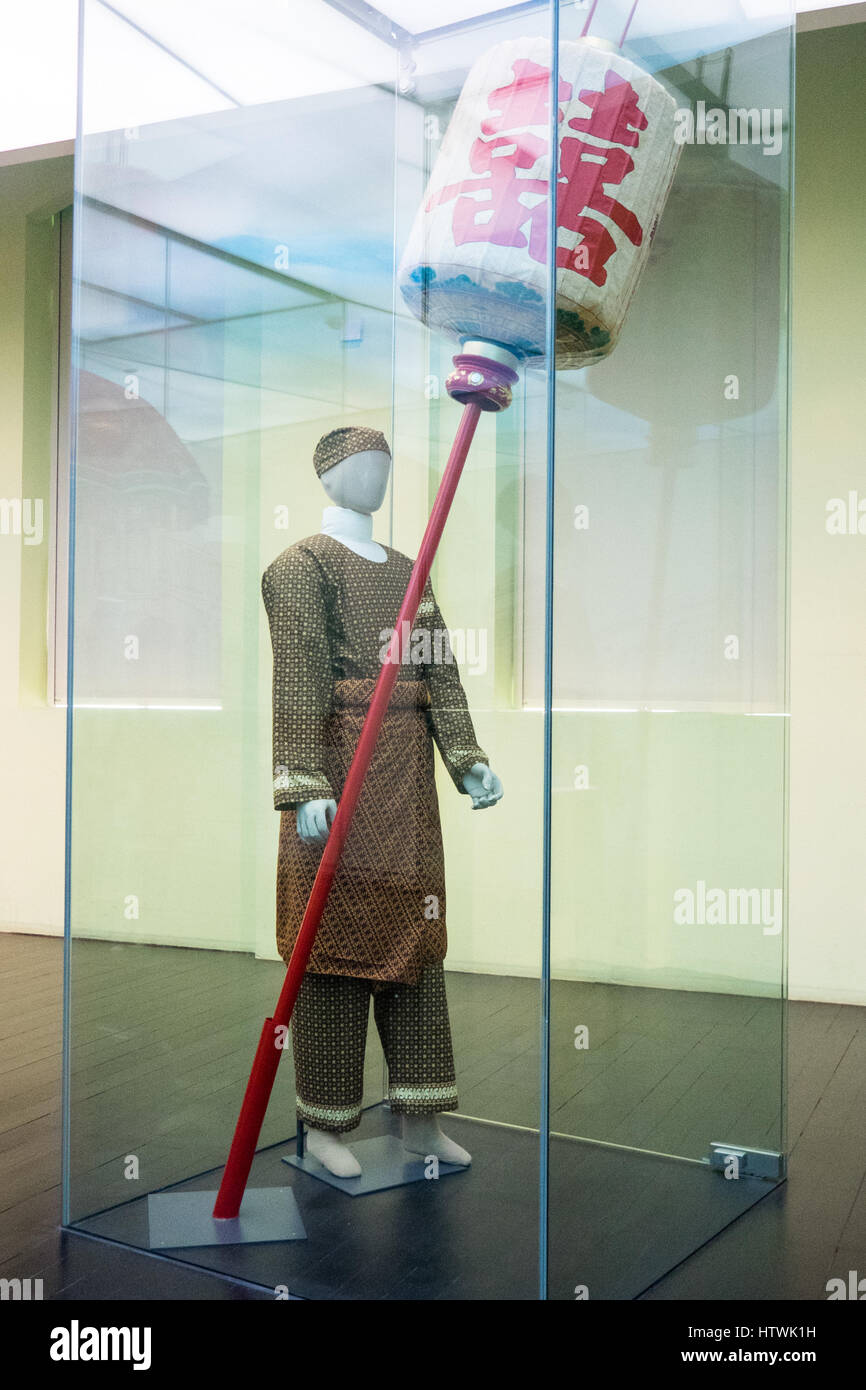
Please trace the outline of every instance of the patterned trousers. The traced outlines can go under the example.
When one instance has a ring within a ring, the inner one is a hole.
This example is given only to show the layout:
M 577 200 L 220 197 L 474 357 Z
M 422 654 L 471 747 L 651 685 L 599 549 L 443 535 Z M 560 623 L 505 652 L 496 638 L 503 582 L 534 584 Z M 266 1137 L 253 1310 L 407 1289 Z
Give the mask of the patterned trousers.
M 417 985 L 382 983 L 348 977 L 306 973 L 294 1009 L 292 1028 L 298 1116 L 308 1127 L 335 1132 L 351 1131 L 360 1122 L 363 1098 L 364 1060 L 371 993 L 374 1001 L 374 1016 L 388 1067 L 390 1105 L 392 1112 L 417 1115 L 456 1109 L 458 1101 L 443 968 L 441 963 L 426 967 Z

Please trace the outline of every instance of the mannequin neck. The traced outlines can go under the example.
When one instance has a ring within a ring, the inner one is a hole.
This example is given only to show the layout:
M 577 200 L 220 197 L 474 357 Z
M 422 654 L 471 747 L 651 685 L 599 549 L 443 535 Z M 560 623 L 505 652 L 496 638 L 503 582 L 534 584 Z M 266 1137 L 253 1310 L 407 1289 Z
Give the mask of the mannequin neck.
M 363 558 L 381 562 L 387 560 L 387 555 L 383 548 L 372 540 L 373 519 L 371 514 L 354 511 L 349 508 L 331 505 L 325 508 L 323 514 L 321 533 L 330 536 Z
M 371 514 L 356 511 L 347 507 L 332 505 L 326 507 L 323 512 L 322 531 L 326 534 L 332 534 L 338 536 L 347 535 L 359 540 L 371 540 L 373 519 Z

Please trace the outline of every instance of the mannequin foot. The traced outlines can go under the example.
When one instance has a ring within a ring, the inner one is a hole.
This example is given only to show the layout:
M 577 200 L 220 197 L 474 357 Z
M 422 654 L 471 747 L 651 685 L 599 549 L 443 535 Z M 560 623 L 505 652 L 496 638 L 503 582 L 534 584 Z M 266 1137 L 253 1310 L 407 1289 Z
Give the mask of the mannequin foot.
M 467 1166 L 471 1165 L 471 1155 L 458 1144 L 443 1133 L 437 1115 L 403 1115 L 403 1145 L 408 1152 L 425 1157 L 434 1156 L 444 1162 Z
M 309 1128 L 306 1132 L 306 1148 L 333 1175 L 342 1178 L 351 1178 L 360 1176 L 362 1171 L 360 1163 L 350 1149 L 345 1143 L 341 1134 Z

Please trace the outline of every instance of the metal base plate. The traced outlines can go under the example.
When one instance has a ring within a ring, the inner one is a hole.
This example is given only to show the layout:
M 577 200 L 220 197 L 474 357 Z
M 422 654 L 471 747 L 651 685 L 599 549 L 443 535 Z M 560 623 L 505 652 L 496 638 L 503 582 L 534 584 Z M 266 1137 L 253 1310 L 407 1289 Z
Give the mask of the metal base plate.
M 306 1232 L 292 1190 L 288 1188 L 249 1189 L 245 1192 L 238 1217 L 230 1220 L 217 1220 L 212 1215 L 216 1194 L 214 1190 L 169 1192 L 148 1195 L 149 1249 L 181 1249 L 194 1247 L 306 1240 Z
M 352 1143 L 351 1147 L 362 1168 L 361 1176 L 353 1178 L 340 1178 L 332 1174 L 307 1151 L 301 1160 L 295 1155 L 285 1156 L 282 1161 L 351 1196 L 360 1196 L 423 1180 L 435 1180 L 425 1159 L 408 1154 L 397 1136 L 387 1135 Z M 439 1161 L 438 1177 L 468 1172 L 468 1167 Z

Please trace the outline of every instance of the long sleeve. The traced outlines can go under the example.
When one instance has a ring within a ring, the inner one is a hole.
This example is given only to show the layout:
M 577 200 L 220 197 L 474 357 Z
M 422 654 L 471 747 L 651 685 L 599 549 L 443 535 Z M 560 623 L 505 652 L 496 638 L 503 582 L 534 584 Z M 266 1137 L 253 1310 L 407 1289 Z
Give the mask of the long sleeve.
M 429 636 L 431 661 L 423 667 L 431 701 L 429 714 L 432 733 L 446 768 L 459 792 L 465 794 L 463 778 L 476 762 L 488 763 L 487 756 L 477 743 L 473 723 L 446 627 L 428 580 L 419 608 L 414 629 Z
M 270 626 L 273 655 L 273 729 L 274 803 L 277 810 L 294 808 L 309 800 L 334 798 L 327 771 L 326 740 L 332 693 L 332 670 L 327 616 L 322 577 L 313 557 L 291 550 L 283 554 L 263 573 L 262 594 Z

